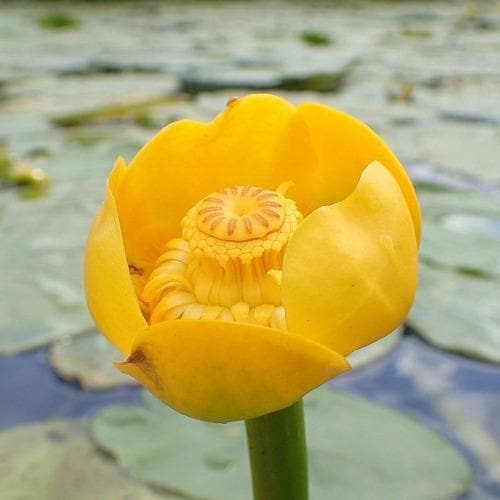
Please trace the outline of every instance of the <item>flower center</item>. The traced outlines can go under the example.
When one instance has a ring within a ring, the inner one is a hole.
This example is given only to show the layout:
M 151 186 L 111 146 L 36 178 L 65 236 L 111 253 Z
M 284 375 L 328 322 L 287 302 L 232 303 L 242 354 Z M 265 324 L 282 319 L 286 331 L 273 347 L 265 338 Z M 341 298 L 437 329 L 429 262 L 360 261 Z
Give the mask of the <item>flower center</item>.
M 283 197 L 278 193 L 250 186 L 233 186 L 211 195 L 201 201 L 197 216 L 197 226 L 200 231 L 207 235 L 226 241 L 246 241 L 250 239 L 263 238 L 269 233 L 277 230 L 282 226 L 285 215 L 285 203 Z
M 287 185 L 282 185 L 275 192 L 252 186 L 232 186 L 207 196 L 190 209 L 181 222 L 182 237 L 171 240 L 167 243 L 139 298 L 144 312 L 151 324 L 172 319 L 213 319 L 254 323 L 285 329 L 284 309 L 281 305 L 281 270 L 286 243 L 303 218 L 294 203 L 283 195 Z

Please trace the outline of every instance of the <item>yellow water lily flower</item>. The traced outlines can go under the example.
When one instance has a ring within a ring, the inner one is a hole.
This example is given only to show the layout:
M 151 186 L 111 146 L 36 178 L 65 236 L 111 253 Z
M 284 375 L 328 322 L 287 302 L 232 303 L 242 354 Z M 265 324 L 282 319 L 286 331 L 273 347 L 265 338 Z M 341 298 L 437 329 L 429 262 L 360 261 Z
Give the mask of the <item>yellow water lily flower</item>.
M 400 162 L 376 134 L 356 118 L 319 104 L 307 103 L 296 106 L 272 95 L 253 95 L 229 101 L 227 108 L 210 123 L 182 120 L 168 125 L 141 149 L 128 168 L 120 157 L 108 179 L 107 196 L 91 228 L 86 251 L 85 278 L 88 304 L 98 328 L 127 357 L 117 368 L 137 379 L 162 401 L 180 412 L 199 419 L 218 422 L 253 418 L 287 407 L 314 388 L 350 368 L 345 356 L 389 333 L 404 320 L 413 300 L 417 279 L 417 250 L 420 234 L 420 211 L 414 189 Z

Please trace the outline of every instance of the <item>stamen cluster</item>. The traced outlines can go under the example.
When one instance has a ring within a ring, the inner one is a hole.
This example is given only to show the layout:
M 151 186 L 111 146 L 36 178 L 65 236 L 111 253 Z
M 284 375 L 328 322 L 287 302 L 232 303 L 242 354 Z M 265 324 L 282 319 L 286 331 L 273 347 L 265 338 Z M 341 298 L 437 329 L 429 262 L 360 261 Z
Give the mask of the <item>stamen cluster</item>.
M 284 197 L 279 187 L 276 192 L 253 186 L 231 186 L 204 198 L 188 211 L 181 223 L 182 237 L 168 241 L 140 296 L 140 303 L 151 324 L 171 319 L 212 319 L 253 323 L 284 329 L 286 326 L 280 291 L 283 256 L 288 240 L 303 218 L 293 201 Z

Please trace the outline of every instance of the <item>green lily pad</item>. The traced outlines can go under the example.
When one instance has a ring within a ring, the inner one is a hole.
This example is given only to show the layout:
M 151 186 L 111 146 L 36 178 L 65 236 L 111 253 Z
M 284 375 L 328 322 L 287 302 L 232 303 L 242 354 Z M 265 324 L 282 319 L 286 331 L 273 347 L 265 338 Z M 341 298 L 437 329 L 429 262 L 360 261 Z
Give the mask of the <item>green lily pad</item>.
M 82 500 L 95 499 L 118 500 L 130 499 L 139 500 L 157 500 L 175 497 L 157 494 L 144 485 L 130 478 L 112 462 L 104 457 L 96 450 L 82 425 L 76 422 L 60 421 L 53 421 L 44 424 L 19 427 L 0 433 L 0 492 L 3 500 L 40 500 L 61 499 Z
M 7 290 L 0 304 L 0 354 L 8 354 L 39 346 L 65 335 L 72 335 L 89 328 L 92 323 L 86 309 L 81 274 L 85 233 L 91 217 L 81 215 L 81 202 L 68 200 L 64 207 L 55 198 L 49 196 L 38 201 L 28 202 L 11 198 L 4 212 L 1 226 L 2 242 L 0 249 L 0 259 Z
M 496 363 L 500 363 L 500 314 L 498 310 L 498 299 L 500 292 L 500 199 L 486 194 L 456 191 L 444 192 L 424 192 L 420 196 L 424 218 L 421 254 L 420 280 L 415 303 L 409 315 L 409 321 L 425 339 L 437 346 L 446 350 Z
M 120 385 L 131 384 L 136 384 L 134 379 L 123 374 L 115 368 L 113 362 L 123 359 L 123 355 L 118 351 L 100 334 L 94 330 L 59 341 L 52 346 L 49 357 L 51 365 L 57 374 L 65 380 L 76 381 L 85 390 L 107 390 Z
M 500 218 L 476 216 L 469 214 L 450 214 L 438 222 L 424 221 L 424 237 L 422 242 L 421 255 L 426 262 L 437 263 L 443 266 L 449 266 L 459 271 L 464 271 L 472 274 L 500 276 Z M 499 236 L 495 238 L 494 231 L 498 232 Z
M 126 146 L 118 138 L 95 146 L 91 149 L 76 145 L 67 146 L 42 164 L 55 180 L 47 197 L 31 201 L 21 200 L 12 192 L 0 192 L 1 217 L 0 222 L 0 265 L 2 272 L 3 293 L 0 302 L 0 354 L 10 354 L 41 346 L 59 339 L 86 331 L 93 325 L 85 303 L 82 274 L 82 267 L 85 241 L 91 222 L 103 196 L 105 179 L 119 151 L 127 153 L 132 149 L 131 145 Z
M 462 191 L 489 192 L 491 193 L 498 192 L 498 187 L 495 183 L 466 173 L 460 172 L 450 168 L 427 163 L 415 163 L 406 165 L 406 169 L 413 183 L 419 192 L 420 196 L 426 196 L 422 194 L 430 191 L 444 192 L 457 190 Z M 405 120 L 405 116 L 400 119 L 396 116 L 392 121 L 393 124 L 407 124 L 412 118 L 410 117 Z
M 420 500 L 426 499 L 453 498 L 467 491 L 472 481 L 471 471 L 462 456 L 440 435 L 427 429 L 412 419 L 392 410 L 379 406 L 357 397 L 320 390 L 312 393 L 306 400 L 306 411 L 311 482 L 311 498 L 325 499 L 337 498 L 361 500 L 400 498 Z
M 393 498 L 418 499 L 449 498 L 465 492 L 470 485 L 471 473 L 463 458 L 440 436 L 407 417 L 358 398 L 320 389 L 306 398 L 306 412 L 311 482 L 311 498 L 318 500 L 335 498 L 372 500 Z M 251 495 L 251 484 L 245 438 L 244 425 L 240 422 L 221 425 L 201 422 L 184 417 L 147 395 L 146 408 L 128 407 L 117 407 L 104 410 L 92 421 L 92 433 L 99 447 L 111 455 L 136 478 L 184 494 L 220 500 L 248 499 Z
M 435 345 L 446 350 L 500 364 L 500 310 L 499 306 L 500 282 L 483 277 L 456 272 L 452 270 L 435 268 L 422 263 L 420 270 L 420 280 L 415 302 L 409 316 L 409 323 L 426 339 Z
M 422 257 L 426 262 L 430 262 L 464 271 L 475 272 L 479 274 L 500 276 L 500 198 L 476 193 L 453 192 L 443 193 L 427 193 L 420 196 L 424 218 L 422 246 L 420 252 Z
M 459 190 L 439 191 L 429 190 L 421 190 L 418 194 L 424 217 L 428 217 L 431 219 L 437 219 L 449 213 L 459 213 L 463 211 L 485 216 L 492 215 L 497 217 L 500 216 L 500 198 L 496 195 L 471 191 Z
M 355 351 L 348 356 L 348 361 L 354 369 L 364 366 L 386 355 L 396 347 L 402 337 L 403 331 L 403 327 L 401 326 L 388 335 L 364 348 Z

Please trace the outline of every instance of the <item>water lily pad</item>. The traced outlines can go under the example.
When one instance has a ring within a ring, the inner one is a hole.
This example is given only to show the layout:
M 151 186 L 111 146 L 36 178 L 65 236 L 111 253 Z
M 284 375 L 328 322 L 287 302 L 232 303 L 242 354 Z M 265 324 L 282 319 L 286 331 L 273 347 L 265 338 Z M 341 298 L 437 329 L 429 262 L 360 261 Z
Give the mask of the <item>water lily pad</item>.
M 500 363 L 500 310 L 499 306 L 500 282 L 483 277 L 456 272 L 452 270 L 435 268 L 422 263 L 420 271 L 420 281 L 415 302 L 409 316 L 409 322 L 426 339 L 440 348 L 485 360 Z
M 421 256 L 426 262 L 437 263 L 443 266 L 449 266 L 457 270 L 484 275 L 491 275 L 500 277 L 500 218 L 497 219 L 491 216 L 477 216 L 467 213 L 445 215 L 439 222 L 425 221 L 424 234 L 421 250 Z M 499 236 L 494 236 L 495 230 Z
M 63 205 L 60 200 L 50 195 L 38 201 L 22 201 L 11 197 L 4 210 L 1 227 L 2 243 L 0 247 L 0 261 L 3 271 L 3 280 L 6 285 L 4 297 L 0 304 L 0 354 L 7 354 L 42 345 L 62 336 L 75 334 L 90 327 L 92 323 L 85 306 L 81 274 L 84 238 L 90 216 L 82 212 L 84 201 L 69 197 Z
M 424 217 L 424 229 L 421 254 L 425 261 L 435 263 L 439 265 L 481 274 L 500 276 L 500 198 L 478 193 L 450 192 L 448 193 L 426 193 L 421 196 L 421 200 Z
M 349 355 L 348 360 L 351 365 L 354 369 L 361 367 L 384 356 L 394 349 L 402 337 L 403 331 L 403 327 L 399 327 L 394 332 L 366 347 L 358 350 Z
M 82 425 L 76 422 L 60 421 L 53 421 L 44 424 L 19 427 L 0 433 L 0 487 L 2 500 L 41 500 L 58 499 L 85 500 L 92 499 L 122 500 L 127 498 L 141 500 L 155 500 L 173 498 L 157 494 L 145 486 L 133 480 L 108 459 L 104 458 L 94 447 Z
M 322 93 L 337 92 L 343 89 L 352 71 L 357 65 L 358 61 L 354 59 L 335 71 L 329 72 L 306 72 L 298 74 L 280 74 L 274 71 L 252 70 L 239 71 L 235 76 L 234 69 L 224 74 L 223 72 L 210 72 L 206 74 L 188 73 L 180 77 L 179 92 L 191 95 L 196 95 L 202 92 L 211 92 L 223 90 L 240 89 L 259 91 L 279 90 L 290 91 L 313 91 Z
M 123 374 L 116 369 L 113 362 L 123 359 L 123 355 L 112 346 L 101 334 L 93 330 L 81 335 L 64 339 L 55 343 L 50 352 L 50 363 L 58 375 L 65 380 L 76 381 L 84 390 L 104 390 L 113 388 L 120 385 L 129 384 L 135 384 L 135 380 Z
M 421 255 L 423 262 L 420 269 L 420 281 L 415 303 L 409 315 L 410 324 L 426 339 L 441 348 L 469 356 L 500 363 L 500 315 L 498 307 L 500 292 L 500 198 L 486 194 L 456 191 L 452 192 L 423 192 L 420 197 L 424 216 L 424 228 Z
M 440 436 L 428 430 L 409 418 L 361 399 L 321 389 L 306 398 L 306 418 L 308 433 L 311 481 L 311 499 L 324 500 L 338 497 L 346 500 L 399 498 L 412 499 L 450 498 L 466 491 L 471 481 L 470 470 L 461 456 Z M 149 484 L 161 485 L 173 491 L 206 498 L 236 500 L 249 498 L 251 489 L 243 423 L 211 424 L 189 419 L 171 410 L 147 395 L 146 408 L 126 407 L 106 409 L 95 418 L 92 425 L 93 436 L 100 447 L 109 453 L 135 477 Z
M 14 353 L 41 346 L 63 337 L 78 334 L 91 328 L 93 323 L 86 307 L 83 288 L 82 267 L 85 240 L 92 219 L 102 198 L 105 178 L 119 152 L 126 153 L 137 145 L 125 145 L 116 138 L 90 148 L 74 144 L 67 145 L 52 158 L 45 160 L 49 174 L 56 172 L 53 176 L 54 182 L 47 196 L 33 201 L 19 200 L 15 193 L 0 192 L 0 205 L 2 209 L 0 223 L 0 266 L 2 270 L 3 295 L 0 301 L 0 355 Z
M 495 195 L 491 196 L 485 193 L 463 190 L 454 190 L 437 192 L 422 190 L 419 194 L 419 199 L 422 206 L 423 215 L 432 219 L 438 219 L 444 215 L 451 213 L 463 211 L 474 213 L 480 215 L 489 215 L 500 216 L 500 197 Z
M 483 193 L 500 194 L 500 187 L 494 183 L 480 178 L 476 176 L 440 166 L 423 162 L 418 162 L 405 165 L 406 169 L 417 188 L 422 188 L 421 195 L 430 194 L 426 191 L 430 190 L 442 192 L 446 190 L 475 191 Z M 446 197 L 451 194 L 445 194 Z

